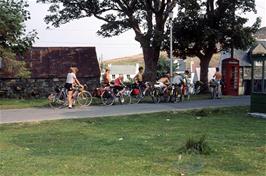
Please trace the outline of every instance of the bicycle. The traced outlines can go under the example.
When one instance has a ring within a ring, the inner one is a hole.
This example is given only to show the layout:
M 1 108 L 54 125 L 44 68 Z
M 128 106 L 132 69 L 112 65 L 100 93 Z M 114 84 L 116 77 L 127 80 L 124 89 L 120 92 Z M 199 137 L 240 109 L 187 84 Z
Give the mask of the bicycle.
M 180 84 L 172 84 L 174 85 L 170 86 L 170 97 L 169 102 L 178 103 L 178 102 L 182 102 L 183 100 L 182 89 L 182 85 Z
M 48 97 L 48 102 L 51 108 L 62 108 L 67 106 L 68 105 L 67 98 L 67 89 L 63 87 L 56 87 L 55 90 L 55 92 L 50 94 Z M 86 83 L 83 87 L 75 86 L 73 90 L 73 106 L 74 104 L 75 106 L 76 102 L 81 106 L 88 106 L 91 104 L 92 100 L 92 96 L 89 92 L 84 89 L 84 87 L 88 87 L 86 85 Z
M 197 81 L 191 85 L 192 89 L 191 93 L 192 95 L 196 95 L 200 93 L 201 91 L 201 87 L 203 84 L 203 82 L 199 81 Z
M 156 103 L 160 103 L 162 99 L 165 102 L 169 102 L 170 100 L 170 98 L 171 86 L 167 86 L 167 88 L 162 88 L 159 83 L 156 83 L 154 86 L 153 94 L 154 98 L 154 102 Z
M 154 93 L 153 89 L 154 89 L 151 83 L 147 82 L 145 83 L 145 87 L 140 85 L 132 84 L 131 87 L 131 94 L 130 92 L 132 103 L 137 104 L 144 100 L 146 96 L 147 97 L 150 97 L 155 104 L 155 98 L 153 94 Z
M 105 87 L 103 91 L 101 96 L 101 100 L 104 105 L 109 106 L 113 105 L 116 100 L 118 100 L 120 104 L 130 104 L 131 102 L 131 93 L 130 89 L 126 86 L 124 86 L 122 90 L 115 92 L 115 87 L 109 86 L 110 87 Z
M 219 95 L 219 90 L 218 90 L 220 85 L 219 84 L 216 80 L 212 79 L 211 78 L 209 85 L 210 83 L 209 88 L 210 86 L 211 99 L 219 98 L 218 93 Z

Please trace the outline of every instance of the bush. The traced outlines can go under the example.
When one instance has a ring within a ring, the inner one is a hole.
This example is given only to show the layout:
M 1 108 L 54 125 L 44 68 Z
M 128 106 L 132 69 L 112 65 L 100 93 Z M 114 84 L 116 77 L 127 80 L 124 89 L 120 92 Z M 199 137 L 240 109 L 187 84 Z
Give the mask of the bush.
M 179 149 L 179 153 L 187 153 L 192 154 L 192 153 L 196 154 L 200 154 L 207 155 L 211 153 L 211 149 L 208 144 L 206 140 L 206 136 L 204 135 L 202 136 L 201 136 L 199 140 L 193 138 L 189 138 L 186 142 L 184 146 Z

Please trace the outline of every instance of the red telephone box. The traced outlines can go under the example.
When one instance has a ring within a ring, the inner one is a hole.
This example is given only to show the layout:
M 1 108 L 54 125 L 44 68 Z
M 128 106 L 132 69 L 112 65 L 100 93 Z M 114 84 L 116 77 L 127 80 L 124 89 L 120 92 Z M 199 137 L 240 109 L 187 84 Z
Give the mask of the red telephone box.
M 237 96 L 239 91 L 239 75 L 240 77 L 239 70 L 239 60 L 232 58 L 227 58 L 222 61 L 222 75 L 224 83 L 223 90 L 223 95 L 230 95 Z

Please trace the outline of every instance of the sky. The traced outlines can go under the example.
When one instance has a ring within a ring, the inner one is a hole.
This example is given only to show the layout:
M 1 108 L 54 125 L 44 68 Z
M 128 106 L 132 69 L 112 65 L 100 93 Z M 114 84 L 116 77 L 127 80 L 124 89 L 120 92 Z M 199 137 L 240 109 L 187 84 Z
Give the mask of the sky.
M 96 46 L 97 58 L 103 58 L 104 60 L 127 56 L 142 53 L 139 43 L 134 40 L 134 34 L 133 29 L 119 36 L 114 37 L 110 38 L 104 38 L 95 34 L 100 27 L 103 22 L 93 17 L 80 19 L 72 21 L 66 24 L 62 25 L 58 28 L 47 29 L 47 25 L 44 21 L 44 17 L 50 12 L 47 12 L 49 5 L 44 4 L 40 3 L 36 3 L 36 0 L 28 0 L 29 4 L 30 5 L 28 9 L 31 15 L 31 19 L 25 23 L 28 32 L 34 29 L 38 32 L 39 39 L 37 39 L 34 45 L 35 46 L 51 47 L 54 46 L 77 47 L 84 46 Z M 251 13 L 245 14 L 249 19 L 247 25 L 251 25 L 255 21 L 256 17 L 262 17 L 262 27 L 266 26 L 266 4 L 265 0 L 255 0 L 257 10 L 257 14 Z

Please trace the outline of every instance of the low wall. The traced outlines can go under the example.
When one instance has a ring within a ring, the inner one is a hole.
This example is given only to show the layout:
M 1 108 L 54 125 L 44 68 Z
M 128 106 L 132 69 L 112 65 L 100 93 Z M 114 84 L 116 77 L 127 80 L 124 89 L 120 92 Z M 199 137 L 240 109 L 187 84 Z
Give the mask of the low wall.
M 35 79 L 33 78 L 27 79 L 5 78 L 0 78 L 0 95 L 1 97 L 12 98 L 34 98 L 47 97 L 50 93 L 54 91 L 55 87 L 59 86 L 60 87 L 64 86 L 66 78 L 51 78 L 43 79 L 39 78 Z M 95 88 L 99 86 L 99 78 L 78 78 L 82 85 L 83 84 L 87 84 L 88 88 L 86 88 L 90 91 L 94 90 Z

